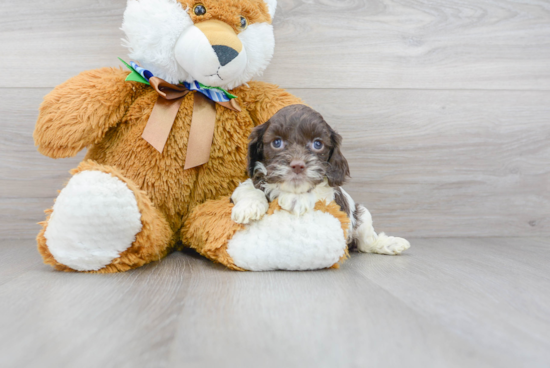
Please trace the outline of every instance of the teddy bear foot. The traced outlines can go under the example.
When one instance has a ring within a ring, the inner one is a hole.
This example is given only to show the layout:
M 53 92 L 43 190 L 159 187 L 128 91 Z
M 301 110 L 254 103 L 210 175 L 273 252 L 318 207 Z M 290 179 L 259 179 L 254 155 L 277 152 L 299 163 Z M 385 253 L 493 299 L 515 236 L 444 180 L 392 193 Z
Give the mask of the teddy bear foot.
M 51 212 L 49 219 L 43 224 L 44 228 L 38 238 L 39 249 L 47 262 L 62 270 L 115 272 L 132 268 L 136 262 L 140 265 L 159 257 L 152 252 L 151 247 L 163 254 L 170 240 L 170 230 L 164 219 L 160 217 L 143 192 L 132 190 L 133 185 L 113 169 L 90 162 L 80 166 L 92 165 L 95 170 L 79 170 L 60 193 Z M 152 232 L 159 229 L 160 237 Z
M 247 225 L 237 223 L 231 219 L 235 207 L 226 196 L 216 200 L 207 202 L 195 208 L 189 217 L 182 231 L 182 240 L 204 256 L 222 264 L 233 270 L 246 271 L 260 271 L 283 270 L 300 271 L 329 268 L 338 268 L 340 263 L 348 257 L 348 251 L 346 241 L 350 220 L 335 202 L 327 204 L 323 201 L 316 203 L 315 210 L 300 216 L 293 215 L 280 207 L 277 200 L 271 203 L 265 216 L 260 220 Z

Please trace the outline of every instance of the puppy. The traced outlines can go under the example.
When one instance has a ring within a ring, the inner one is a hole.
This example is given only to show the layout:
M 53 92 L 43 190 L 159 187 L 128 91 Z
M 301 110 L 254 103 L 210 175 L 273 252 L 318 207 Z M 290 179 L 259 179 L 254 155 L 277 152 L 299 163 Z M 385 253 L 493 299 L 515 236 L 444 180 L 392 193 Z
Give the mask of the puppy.
M 351 227 L 348 238 L 349 249 L 363 252 L 393 255 L 399 254 L 411 246 L 405 239 L 378 234 L 373 229 L 371 213 L 363 206 L 355 203 L 349 194 L 341 188 L 349 174 L 349 166 L 340 149 L 342 137 L 327 124 L 319 113 L 304 105 L 293 105 L 282 110 L 264 124 L 255 128 L 250 137 L 248 156 L 248 171 L 251 178 L 239 186 L 233 194 L 231 200 L 235 205 L 232 211 L 232 221 L 243 224 L 260 219 L 268 210 L 270 201 L 277 199 L 282 208 L 297 215 L 313 210 L 317 201 L 336 202 L 351 220 Z

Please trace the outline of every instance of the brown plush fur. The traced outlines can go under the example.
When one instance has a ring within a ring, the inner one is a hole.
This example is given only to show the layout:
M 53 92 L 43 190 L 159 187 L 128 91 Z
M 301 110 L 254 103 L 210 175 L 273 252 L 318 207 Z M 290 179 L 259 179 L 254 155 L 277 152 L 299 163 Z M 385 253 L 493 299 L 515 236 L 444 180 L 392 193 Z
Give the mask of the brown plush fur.
M 222 264 L 233 270 L 245 271 L 236 266 L 227 252 L 227 244 L 237 231 L 244 229 L 244 225 L 238 224 L 231 220 L 231 213 L 234 206 L 230 201 L 229 197 L 224 197 L 218 200 L 211 200 L 199 206 L 193 211 L 183 229 L 182 234 L 183 241 L 188 244 L 200 254 L 214 261 Z
M 344 236 L 347 240 L 349 230 L 351 226 L 351 222 L 347 214 L 342 211 L 340 207 L 336 202 L 332 202 L 328 205 L 323 202 L 317 202 L 315 206 L 315 210 L 323 212 L 327 212 L 331 214 L 339 220 L 341 224 Z M 330 269 L 338 269 L 341 263 L 342 263 L 349 258 L 349 249 L 346 247 L 344 255 L 340 258 L 339 262 L 333 265 Z
M 159 260 L 165 256 L 170 248 L 175 243 L 175 237 L 168 224 L 161 213 L 153 206 L 146 193 L 140 189 L 135 183 L 125 177 L 115 168 L 98 164 L 93 161 L 84 161 L 77 168 L 72 170 L 70 174 L 75 175 L 83 171 L 90 170 L 102 171 L 123 181 L 134 194 L 136 198 L 138 207 L 141 213 L 142 230 L 136 237 L 136 239 L 130 248 L 125 251 L 116 259 L 111 264 L 100 270 L 91 273 L 107 273 L 120 272 L 139 267 L 149 262 Z M 54 210 L 50 209 L 45 212 L 48 214 L 46 221 L 40 223 L 43 227 L 37 238 L 39 252 L 42 254 L 45 263 L 51 265 L 61 271 L 69 272 L 74 270 L 64 265 L 57 262 L 48 249 L 44 235 L 47 227 L 47 223 L 53 211 Z
M 189 93 L 184 99 L 163 152 L 159 153 L 141 137 L 157 97 L 157 93 L 147 85 L 124 81 L 129 72 L 111 68 L 105 68 L 85 72 L 57 87 L 47 96 L 40 108 L 40 112 L 34 135 L 35 142 L 40 152 L 53 158 L 72 157 L 82 149 L 88 147 L 86 159 L 94 162 L 79 166 L 110 173 L 130 185 L 140 204 L 144 225 L 151 221 L 151 228 L 145 226 L 132 247 L 121 255 L 124 260 L 107 266 L 100 272 L 115 272 L 137 267 L 149 262 L 162 258 L 179 239 L 180 230 L 190 212 L 198 205 L 208 200 L 230 195 L 239 183 L 246 179 L 246 161 L 248 138 L 254 126 L 264 123 L 280 109 L 289 105 L 303 103 L 299 99 L 273 85 L 260 82 L 249 82 L 249 87 L 243 86 L 230 91 L 237 96 L 243 112 L 236 112 L 217 105 L 217 118 L 210 160 L 207 164 L 188 170 L 183 170 L 187 149 L 187 142 L 192 116 L 194 92 Z M 47 262 L 59 269 L 71 270 L 64 266 L 56 264 L 47 249 L 43 235 L 39 235 L 39 247 Z M 155 235 L 148 233 L 148 229 L 166 229 L 159 222 L 166 223 L 170 229 Z
M 192 213 L 182 232 L 182 239 L 189 244 L 202 255 L 214 261 L 222 264 L 233 270 L 245 271 L 234 264 L 234 262 L 227 252 L 227 247 L 228 243 L 236 233 L 246 227 L 231 220 L 231 213 L 234 206 L 229 197 L 224 197 L 217 200 L 211 200 L 197 207 Z M 345 238 L 347 238 L 347 233 L 350 226 L 350 221 L 347 215 L 341 211 L 339 206 L 335 202 L 331 202 L 328 206 L 325 202 L 318 202 L 315 207 L 316 211 L 329 213 L 340 221 Z M 277 200 L 271 202 L 266 216 L 270 216 L 276 212 L 283 210 L 279 205 Z M 340 263 L 346 260 L 349 256 L 347 248 L 344 254 L 338 263 L 337 263 L 330 268 L 338 268 Z
M 236 33 L 241 32 L 240 23 L 240 17 L 243 16 L 247 18 L 249 24 L 266 22 L 271 23 L 271 18 L 269 15 L 267 6 L 263 0 L 234 0 L 230 1 L 208 0 L 177 0 L 182 4 L 184 8 L 188 8 L 193 9 L 195 5 L 202 4 L 206 9 L 206 14 L 199 16 L 195 15 L 191 10 L 189 14 L 194 23 L 198 23 L 209 20 L 214 19 L 220 20 L 232 26 Z

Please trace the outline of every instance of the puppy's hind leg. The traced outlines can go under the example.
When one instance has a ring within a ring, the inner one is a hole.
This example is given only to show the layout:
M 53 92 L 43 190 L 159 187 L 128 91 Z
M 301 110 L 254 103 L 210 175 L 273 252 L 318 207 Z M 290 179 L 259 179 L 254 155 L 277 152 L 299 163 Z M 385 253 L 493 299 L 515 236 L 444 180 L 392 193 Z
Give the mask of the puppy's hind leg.
M 365 253 L 373 253 L 389 255 L 397 255 L 410 248 L 410 243 L 405 239 L 397 237 L 388 236 L 383 233 L 377 234 L 373 227 L 371 213 L 362 205 L 356 205 L 355 216 L 356 223 L 353 232 L 353 237 L 357 245 L 358 250 Z

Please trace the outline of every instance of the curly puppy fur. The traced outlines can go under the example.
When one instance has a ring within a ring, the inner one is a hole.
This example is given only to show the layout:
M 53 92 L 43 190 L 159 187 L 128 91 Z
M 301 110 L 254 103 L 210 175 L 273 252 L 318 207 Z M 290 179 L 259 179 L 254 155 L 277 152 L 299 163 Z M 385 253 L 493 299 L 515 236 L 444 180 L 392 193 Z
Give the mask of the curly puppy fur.
M 244 224 L 259 219 L 265 213 L 261 209 L 265 207 L 262 202 L 278 200 L 282 208 L 299 215 L 312 210 L 318 200 L 335 201 L 350 219 L 350 228 L 348 242 L 350 249 L 359 251 L 386 254 L 398 254 L 409 247 L 408 241 L 400 238 L 389 237 L 384 234 L 377 235 L 372 226 L 372 217 L 364 206 L 356 204 L 349 194 L 341 187 L 349 175 L 349 166 L 341 151 L 342 137 L 329 126 L 320 114 L 306 106 L 298 105 L 284 108 L 264 124 L 254 129 L 250 137 L 248 160 L 248 170 L 251 180 L 244 183 L 236 190 L 232 197 L 235 207 L 233 211 L 233 220 Z M 258 194 L 263 193 L 263 197 Z

